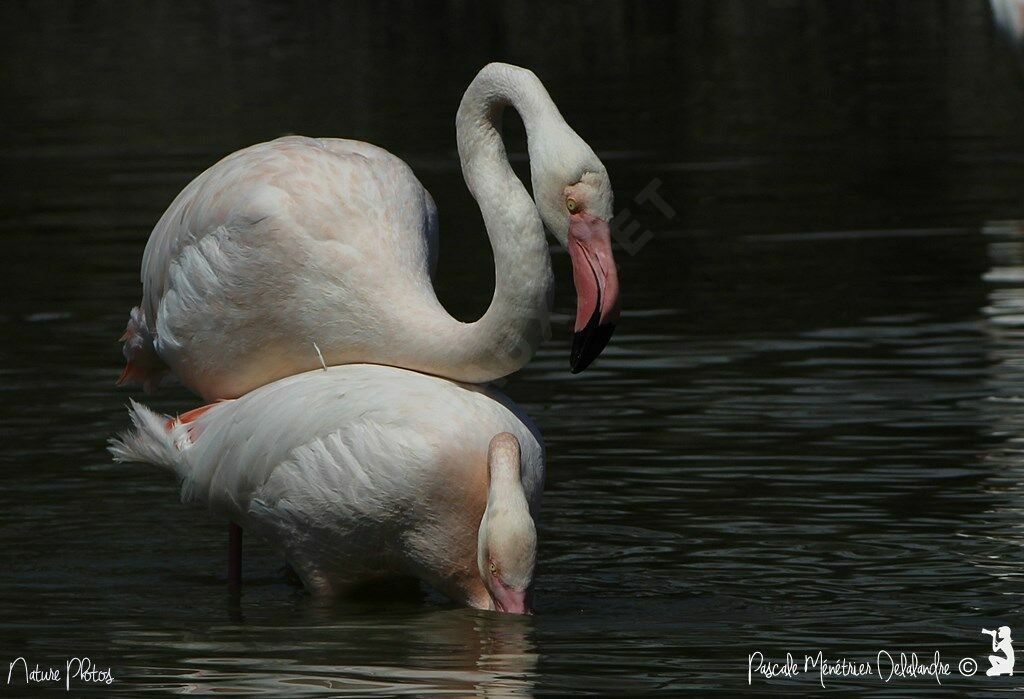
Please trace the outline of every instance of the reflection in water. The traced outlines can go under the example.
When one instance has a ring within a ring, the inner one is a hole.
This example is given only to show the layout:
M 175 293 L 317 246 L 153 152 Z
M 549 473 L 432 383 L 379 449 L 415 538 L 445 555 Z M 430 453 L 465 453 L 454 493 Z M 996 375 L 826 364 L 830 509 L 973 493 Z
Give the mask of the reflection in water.
M 993 501 L 986 517 L 991 524 L 982 536 L 991 544 L 974 559 L 975 564 L 990 575 L 1011 583 L 1019 576 L 1018 551 L 1024 547 L 1024 534 L 1021 530 L 1021 522 L 1024 517 L 1024 222 L 1018 221 L 988 222 L 984 228 L 990 265 L 982 277 L 989 287 L 988 301 L 983 310 L 989 336 L 988 349 L 991 392 L 984 407 L 994 442 L 986 457 L 993 472 L 985 488 Z
M 1024 225 L 1017 222 L 993 222 L 986 225 L 983 231 L 988 237 L 988 250 L 991 266 L 983 275 L 984 280 L 990 284 L 989 303 L 983 310 L 996 333 L 996 345 L 1001 347 L 1019 345 L 1024 355 L 1024 334 L 1017 334 L 1024 326 Z
M 151 647 L 178 659 L 174 665 L 145 670 L 145 683 L 179 693 L 260 694 L 292 696 L 342 692 L 346 695 L 395 694 L 493 697 L 532 696 L 539 655 L 531 638 L 534 626 L 529 618 L 512 618 L 465 609 L 423 612 L 412 610 L 396 614 L 393 610 L 379 609 L 372 616 L 310 604 L 304 606 L 305 620 L 291 620 L 294 641 L 282 642 L 277 624 L 266 626 L 256 623 L 245 626 L 228 625 L 212 629 L 217 640 L 137 629 L 118 632 L 114 641 L 139 653 Z

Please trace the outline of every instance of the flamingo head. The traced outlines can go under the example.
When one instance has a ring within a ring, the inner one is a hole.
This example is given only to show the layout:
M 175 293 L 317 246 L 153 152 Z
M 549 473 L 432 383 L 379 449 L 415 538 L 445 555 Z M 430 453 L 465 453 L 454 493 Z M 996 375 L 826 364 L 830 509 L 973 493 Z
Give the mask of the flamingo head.
M 489 479 L 487 505 L 479 527 L 477 557 L 479 573 L 490 598 L 490 608 L 495 611 L 517 614 L 532 614 L 531 601 L 537 546 L 536 530 L 520 479 L 520 448 L 518 440 L 510 433 L 505 432 L 493 437 L 488 450 L 488 467 Z
M 617 269 L 612 252 L 610 222 L 612 218 L 613 192 L 604 166 L 586 143 L 565 124 L 557 144 L 546 148 L 542 144 L 537 146 L 538 162 L 535 172 L 533 187 L 539 212 L 547 230 L 568 249 L 577 296 L 577 307 L 570 363 L 571 373 L 578 373 L 587 368 L 606 346 L 612 335 L 620 313 Z

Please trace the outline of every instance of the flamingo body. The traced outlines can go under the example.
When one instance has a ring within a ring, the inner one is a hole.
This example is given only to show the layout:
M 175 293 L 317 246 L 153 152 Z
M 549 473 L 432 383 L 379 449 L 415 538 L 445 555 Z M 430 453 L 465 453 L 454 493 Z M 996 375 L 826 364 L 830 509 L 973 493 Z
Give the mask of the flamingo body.
M 123 339 L 127 363 L 120 382 L 137 382 L 152 390 L 170 373 L 208 401 L 237 397 L 272 381 L 319 367 L 364 362 L 400 367 L 470 383 L 488 382 L 522 368 L 548 334 L 553 282 L 545 228 L 569 249 L 579 300 L 571 369 L 582 371 L 603 348 L 619 315 L 617 275 L 611 253 L 612 192 L 604 166 L 587 144 L 567 125 L 540 81 L 529 70 L 493 63 L 482 70 L 467 89 L 457 113 L 456 128 L 461 164 L 468 188 L 478 202 L 495 256 L 495 296 L 483 317 L 467 324 L 448 315 L 431 286 L 437 255 L 438 221 L 434 202 L 405 163 L 381 148 L 357 141 L 290 136 L 247 148 L 228 156 L 198 176 L 176 198 L 153 229 L 144 254 L 142 268 L 143 300 L 132 312 Z M 501 111 L 508 105 L 520 111 L 528 133 L 535 202 L 510 167 L 500 132 Z
M 433 201 L 405 163 L 381 148 L 357 141 L 287 137 L 235 152 L 200 175 L 176 198 L 153 230 L 142 263 L 144 294 L 138 326 L 154 319 L 152 348 L 183 382 L 208 399 L 238 396 L 264 383 L 315 368 L 320 363 L 314 343 L 324 350 L 330 364 L 343 364 L 371 357 L 388 364 L 387 342 L 403 340 L 405 316 L 435 312 L 439 308 L 430 279 L 437 253 L 437 216 Z
M 274 382 L 238 398 L 170 420 L 134 403 L 131 410 L 135 430 L 114 441 L 111 450 L 117 460 L 154 463 L 174 471 L 182 480 L 182 500 L 202 504 L 268 540 L 287 559 L 313 594 L 336 596 L 370 580 L 398 575 L 419 578 L 453 599 L 480 608 L 493 608 L 483 577 L 481 518 L 493 511 L 500 515 L 520 500 L 531 530 L 538 513 L 544 477 L 544 449 L 539 432 L 517 406 L 499 392 L 394 368 L 358 364 L 313 371 Z M 508 432 L 521 449 L 512 485 L 506 491 L 488 458 L 494 436 Z M 491 548 L 506 559 L 515 558 L 495 543 Z M 492 528 L 503 526 L 493 513 Z

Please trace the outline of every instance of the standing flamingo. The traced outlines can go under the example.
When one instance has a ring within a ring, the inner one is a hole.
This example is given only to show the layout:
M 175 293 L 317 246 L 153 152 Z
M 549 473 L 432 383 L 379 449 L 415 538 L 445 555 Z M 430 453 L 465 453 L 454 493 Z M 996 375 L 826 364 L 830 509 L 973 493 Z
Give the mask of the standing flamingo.
M 467 324 L 449 316 L 436 297 L 431 280 L 437 257 L 437 213 L 433 200 L 404 162 L 379 147 L 352 140 L 288 137 L 236 151 L 201 174 L 178 195 L 152 231 L 142 262 L 143 300 L 132 312 L 123 340 L 127 363 L 119 383 L 139 381 L 152 390 L 169 371 L 208 401 L 236 397 L 277 379 L 323 366 L 365 362 L 402 367 L 464 382 L 481 383 L 509 374 L 525 364 L 547 334 L 553 283 L 545 227 L 569 250 L 578 300 L 570 365 L 573 373 L 584 370 L 607 344 L 619 314 L 619 290 L 610 237 L 612 191 L 605 167 L 590 148 L 566 123 L 540 81 L 528 70 L 497 62 L 482 69 L 466 90 L 456 117 L 458 148 L 465 180 L 481 211 L 495 258 L 495 292 L 483 317 Z M 534 201 L 510 167 L 501 136 L 501 114 L 510 105 L 521 115 L 527 131 Z
M 290 563 L 312 594 L 337 596 L 378 578 L 398 576 L 419 578 L 456 601 L 476 608 L 518 613 L 529 612 L 536 553 L 536 522 L 544 478 L 544 448 L 538 431 L 517 406 L 499 392 L 391 367 L 354 364 L 295 375 L 267 385 L 234 400 L 222 401 L 169 420 L 134 402 L 130 411 L 135 429 L 112 441 L 111 451 L 118 462 L 144 462 L 166 467 L 182 478 L 182 500 L 205 503 L 210 510 L 266 538 Z

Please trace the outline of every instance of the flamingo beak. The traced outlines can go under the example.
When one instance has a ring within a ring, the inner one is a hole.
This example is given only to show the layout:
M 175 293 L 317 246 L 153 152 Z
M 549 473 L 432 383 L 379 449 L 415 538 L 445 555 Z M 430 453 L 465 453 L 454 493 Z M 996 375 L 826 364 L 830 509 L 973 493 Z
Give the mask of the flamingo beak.
M 611 248 L 610 230 L 607 222 L 584 212 L 578 212 L 570 216 L 568 246 L 577 296 L 577 314 L 574 328 L 575 332 L 570 358 L 570 367 L 573 374 L 579 373 L 588 367 L 606 346 L 611 337 L 620 314 L 618 276 Z
M 530 604 L 530 590 L 516 590 L 499 582 L 491 591 L 493 601 L 497 611 L 505 613 L 525 615 L 532 615 L 533 613 Z

